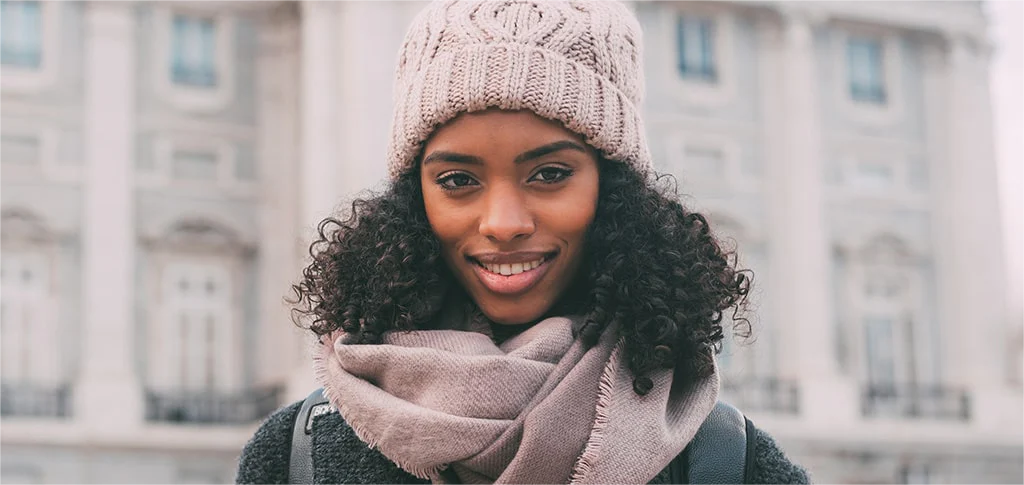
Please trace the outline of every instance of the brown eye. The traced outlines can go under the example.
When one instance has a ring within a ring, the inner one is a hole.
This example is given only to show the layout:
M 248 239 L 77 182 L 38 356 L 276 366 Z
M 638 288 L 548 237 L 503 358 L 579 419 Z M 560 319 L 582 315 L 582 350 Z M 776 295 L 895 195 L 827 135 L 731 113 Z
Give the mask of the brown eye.
M 537 171 L 530 180 L 550 184 L 561 182 L 572 176 L 573 171 L 565 168 L 555 167 L 544 167 Z
M 471 186 L 478 185 L 476 181 L 472 177 L 465 173 L 461 172 L 448 172 L 450 173 L 443 174 L 436 179 L 436 183 L 442 188 L 446 190 L 452 191 Z

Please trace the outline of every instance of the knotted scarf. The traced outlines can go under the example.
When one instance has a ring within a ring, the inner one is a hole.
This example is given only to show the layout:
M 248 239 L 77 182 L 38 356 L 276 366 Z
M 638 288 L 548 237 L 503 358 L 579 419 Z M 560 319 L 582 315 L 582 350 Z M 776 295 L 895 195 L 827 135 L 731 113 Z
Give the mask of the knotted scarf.
M 673 386 L 673 370 L 664 369 L 648 374 L 655 386 L 645 395 L 637 395 L 615 326 L 607 328 L 596 345 L 589 348 L 573 336 L 573 318 L 550 317 L 498 345 L 484 333 L 459 330 L 424 330 L 386 333 L 379 345 L 347 345 L 337 333 L 321 341 L 314 363 L 326 395 L 360 439 L 413 475 L 440 483 L 647 483 L 685 448 L 715 404 L 719 385 L 717 373 L 688 386 Z

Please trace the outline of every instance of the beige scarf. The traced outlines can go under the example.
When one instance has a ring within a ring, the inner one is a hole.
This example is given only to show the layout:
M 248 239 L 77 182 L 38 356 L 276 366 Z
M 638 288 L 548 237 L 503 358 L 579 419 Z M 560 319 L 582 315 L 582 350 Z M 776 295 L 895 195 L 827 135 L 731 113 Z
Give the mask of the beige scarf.
M 413 475 L 439 483 L 648 483 L 688 444 L 716 402 L 719 384 L 717 373 L 686 389 L 672 388 L 672 370 L 664 369 L 650 374 L 655 387 L 644 397 L 636 394 L 614 327 L 606 330 L 597 345 L 587 350 L 572 334 L 572 319 L 558 317 L 546 319 L 499 345 L 482 333 L 457 330 L 429 330 L 387 333 L 381 345 L 344 345 L 336 334 L 319 346 L 315 367 L 326 394 L 360 439 Z

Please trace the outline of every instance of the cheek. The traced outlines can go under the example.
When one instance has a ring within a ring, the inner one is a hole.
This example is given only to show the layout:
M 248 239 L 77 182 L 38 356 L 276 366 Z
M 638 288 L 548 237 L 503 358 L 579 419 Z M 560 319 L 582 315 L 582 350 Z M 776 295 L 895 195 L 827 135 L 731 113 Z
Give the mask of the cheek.
M 460 215 L 460 211 L 457 205 L 452 204 L 448 198 L 435 187 L 428 186 L 424 183 L 423 192 L 425 212 L 432 230 L 445 249 L 449 249 L 457 242 L 460 235 L 464 233 L 465 223 Z
M 540 210 L 537 215 L 538 222 L 553 233 L 557 237 L 566 241 L 571 245 L 578 245 L 582 240 L 587 230 L 593 221 L 596 211 L 598 190 L 596 179 L 584 184 L 579 184 L 539 204 Z M 580 247 L 570 247 L 570 250 L 580 250 Z

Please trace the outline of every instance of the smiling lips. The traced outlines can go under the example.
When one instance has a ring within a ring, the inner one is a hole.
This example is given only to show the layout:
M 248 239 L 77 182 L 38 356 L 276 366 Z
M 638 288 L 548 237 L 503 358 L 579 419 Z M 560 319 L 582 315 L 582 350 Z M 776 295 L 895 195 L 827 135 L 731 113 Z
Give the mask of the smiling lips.
M 542 253 L 530 253 L 528 254 L 506 255 L 486 255 L 470 258 L 476 276 L 487 289 L 497 294 L 514 295 L 524 293 L 533 287 L 546 273 L 552 260 L 557 255 L 546 255 Z

